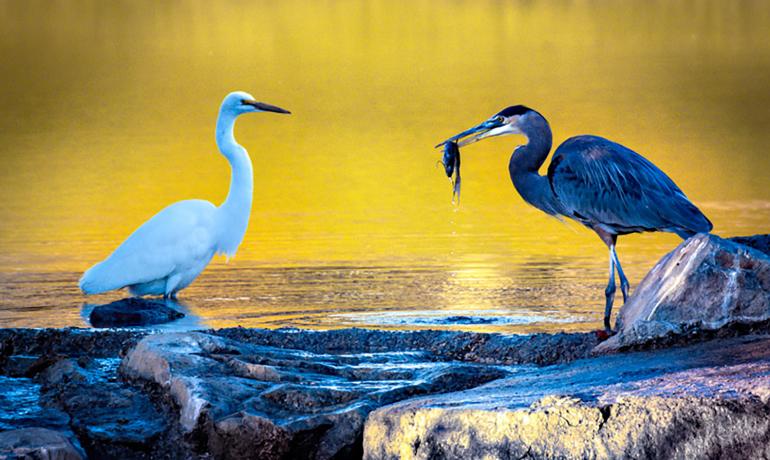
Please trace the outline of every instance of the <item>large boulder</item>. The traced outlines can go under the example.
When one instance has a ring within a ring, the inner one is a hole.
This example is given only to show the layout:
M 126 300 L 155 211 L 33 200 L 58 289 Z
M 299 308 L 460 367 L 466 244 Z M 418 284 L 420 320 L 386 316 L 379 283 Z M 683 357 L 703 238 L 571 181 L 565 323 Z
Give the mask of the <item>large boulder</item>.
M 251 344 L 205 333 L 191 332 L 154 335 L 145 338 L 125 357 L 121 367 L 122 374 L 132 380 L 145 383 L 150 391 L 156 388 L 178 413 L 177 421 L 189 438 L 197 439 L 201 450 L 211 453 L 217 458 L 249 459 L 328 459 L 360 456 L 363 427 L 368 412 L 383 405 L 414 396 L 470 388 L 504 376 L 506 372 L 499 367 L 431 361 L 429 355 L 417 352 L 349 353 L 316 353 Z
M 770 336 L 736 338 L 669 350 L 600 356 L 563 365 L 518 370 L 515 375 L 467 391 L 413 399 L 381 408 L 369 414 L 364 433 L 364 460 L 493 459 L 559 459 L 563 458 L 632 459 L 769 458 L 770 452 Z
M 726 328 L 767 323 L 770 318 L 770 256 L 754 248 L 707 234 L 699 234 L 687 240 L 658 262 L 645 277 L 619 312 L 616 325 L 618 333 L 595 348 L 596 353 L 663 344 L 706 332 Z M 755 237 L 744 239 L 749 243 L 761 246 L 763 240 Z

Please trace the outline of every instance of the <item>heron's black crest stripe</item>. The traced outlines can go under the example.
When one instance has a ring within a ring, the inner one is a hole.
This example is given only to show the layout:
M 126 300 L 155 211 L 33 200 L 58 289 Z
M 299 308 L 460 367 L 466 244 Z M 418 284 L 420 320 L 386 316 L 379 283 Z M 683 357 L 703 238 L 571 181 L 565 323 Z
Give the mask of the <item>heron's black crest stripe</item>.
M 511 106 L 504 109 L 496 114 L 496 116 L 502 116 L 507 118 L 513 116 L 518 115 L 522 115 L 528 112 L 533 110 L 523 105 L 517 105 L 515 106 Z

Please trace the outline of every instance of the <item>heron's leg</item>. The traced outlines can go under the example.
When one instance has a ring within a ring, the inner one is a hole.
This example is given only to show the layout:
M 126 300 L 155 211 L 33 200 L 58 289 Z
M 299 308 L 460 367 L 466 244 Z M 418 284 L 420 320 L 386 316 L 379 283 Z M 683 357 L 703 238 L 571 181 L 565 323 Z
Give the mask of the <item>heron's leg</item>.
M 614 264 L 617 268 L 618 274 L 620 281 L 621 292 L 622 292 L 624 303 L 626 302 L 628 295 L 629 283 L 623 271 L 616 252 L 614 244 L 610 249 L 612 259 L 614 260 Z
M 609 263 L 609 281 L 605 290 L 606 300 L 604 319 L 605 330 L 609 333 L 613 332 L 610 325 L 610 318 L 616 290 L 615 277 L 615 258 L 613 257 L 614 249 L 614 245 L 610 246 Z

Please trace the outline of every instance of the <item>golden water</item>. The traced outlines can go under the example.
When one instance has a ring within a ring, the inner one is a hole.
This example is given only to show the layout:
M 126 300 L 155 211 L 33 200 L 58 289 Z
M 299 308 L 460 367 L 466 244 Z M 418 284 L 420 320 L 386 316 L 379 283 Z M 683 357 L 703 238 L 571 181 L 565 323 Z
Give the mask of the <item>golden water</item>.
M 601 242 L 587 230 L 551 219 L 526 205 L 514 191 L 507 174 L 508 156 L 520 138 L 491 139 L 463 150 L 463 203 L 455 208 L 433 144 L 511 104 L 523 103 L 539 110 L 550 120 L 557 145 L 569 136 L 587 133 L 603 135 L 637 150 L 666 171 L 715 223 L 715 234 L 728 235 L 768 232 L 770 228 L 770 34 L 770 2 L 671 1 L 456 1 L 109 2 L 85 1 L 0 2 L 0 326 L 80 326 L 83 302 L 103 303 L 120 298 L 120 292 L 87 300 L 75 288 L 80 272 L 105 256 L 136 227 L 170 202 L 195 197 L 220 202 L 228 189 L 229 167 L 214 145 L 213 130 L 218 105 L 226 93 L 237 88 L 294 112 L 290 117 L 263 114 L 241 117 L 235 136 L 250 151 L 255 167 L 255 200 L 249 231 L 234 261 L 216 260 L 182 296 L 190 312 L 204 325 L 337 327 L 349 325 L 411 328 L 408 313 L 423 319 L 439 313 L 509 318 L 510 323 L 456 327 L 517 332 L 596 328 L 600 323 L 607 255 Z M 661 255 L 680 242 L 673 235 L 624 236 L 618 250 L 634 286 Z

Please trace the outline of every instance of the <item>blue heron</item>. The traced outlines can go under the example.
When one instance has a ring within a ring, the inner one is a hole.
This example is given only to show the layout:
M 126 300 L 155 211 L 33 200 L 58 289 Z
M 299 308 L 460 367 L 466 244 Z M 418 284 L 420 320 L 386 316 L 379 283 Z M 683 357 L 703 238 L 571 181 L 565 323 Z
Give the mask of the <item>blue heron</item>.
M 509 161 L 509 171 L 514 187 L 526 202 L 552 216 L 562 216 L 575 220 L 597 233 L 609 250 L 609 281 L 605 291 L 604 328 L 611 334 L 610 317 L 616 291 L 615 274 L 617 268 L 624 303 L 628 295 L 629 283 L 621 267 L 615 247 L 618 236 L 632 233 L 658 231 L 672 232 L 685 239 L 697 233 L 708 232 L 714 227 L 709 220 L 667 175 L 647 159 L 626 147 L 601 137 L 590 135 L 583 135 L 570 138 L 557 147 L 545 176 L 538 174 L 552 147 L 552 132 L 546 119 L 538 112 L 522 105 L 507 107 L 480 124 L 449 138 L 436 147 L 452 142 L 461 147 L 489 137 L 522 133 L 528 140 L 527 144 L 516 147 Z

